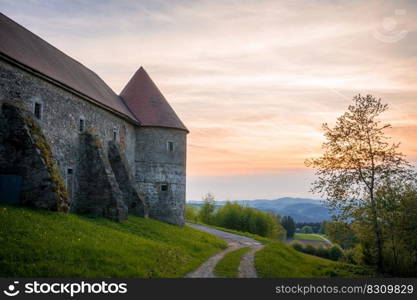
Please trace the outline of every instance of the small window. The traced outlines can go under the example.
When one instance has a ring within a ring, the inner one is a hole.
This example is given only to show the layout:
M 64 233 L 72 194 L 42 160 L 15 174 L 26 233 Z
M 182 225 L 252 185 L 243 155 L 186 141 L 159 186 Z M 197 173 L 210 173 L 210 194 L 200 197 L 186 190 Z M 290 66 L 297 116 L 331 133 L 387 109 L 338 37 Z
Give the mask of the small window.
M 42 107 L 41 103 L 35 102 L 34 105 L 34 114 L 37 119 L 41 119 L 42 115 Z
M 80 119 L 79 124 L 79 130 L 80 132 L 84 132 L 85 128 L 85 121 L 84 119 Z
M 70 175 L 74 174 L 73 173 L 73 169 L 72 168 L 68 168 L 67 170 L 67 174 Z
M 167 148 L 169 152 L 173 152 L 174 150 L 174 143 L 170 141 L 167 143 Z
M 115 128 L 113 131 L 113 141 L 116 142 L 117 142 L 117 131 Z
M 161 187 L 161 191 L 165 191 L 163 192 L 168 191 L 168 184 L 162 184 Z

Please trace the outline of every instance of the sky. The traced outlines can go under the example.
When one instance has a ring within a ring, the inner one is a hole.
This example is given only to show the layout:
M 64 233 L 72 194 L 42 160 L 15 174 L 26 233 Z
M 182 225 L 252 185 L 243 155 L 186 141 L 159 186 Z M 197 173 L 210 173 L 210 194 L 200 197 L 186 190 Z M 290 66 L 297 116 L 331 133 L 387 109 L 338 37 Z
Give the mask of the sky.
M 308 192 L 315 173 L 303 165 L 306 158 L 320 156 L 323 137 L 321 126 L 323 122 L 333 123 L 346 109 L 355 94 L 371 94 L 382 99 L 390 108 L 383 118 L 394 126 L 388 133 L 394 141 L 401 142 L 401 150 L 413 164 L 417 165 L 417 1 L 371 1 L 311 0 L 288 1 L 262 0 L 187 1 L 65 0 L 0 0 L 0 11 L 96 72 L 118 94 L 140 65 L 146 69 L 190 131 L 188 137 L 187 170 L 187 200 L 199 200 L 209 191 L 219 200 L 270 199 L 282 197 L 318 197 Z

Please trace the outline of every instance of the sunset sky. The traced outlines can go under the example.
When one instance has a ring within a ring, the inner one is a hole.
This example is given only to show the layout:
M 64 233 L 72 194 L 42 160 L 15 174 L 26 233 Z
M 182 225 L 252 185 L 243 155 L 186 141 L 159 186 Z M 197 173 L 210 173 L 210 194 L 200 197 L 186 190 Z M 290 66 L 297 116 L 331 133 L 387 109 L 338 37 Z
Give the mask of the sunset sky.
M 382 99 L 391 106 L 385 117 L 394 127 L 389 133 L 395 141 L 402 141 L 401 149 L 412 163 L 417 165 L 417 1 L 350 1 L 332 0 L 278 1 L 274 0 L 256 1 L 243 0 L 205 1 L 98 1 L 84 0 L 60 1 L 34 0 L 28 1 L 0 0 L 0 11 L 96 72 L 118 93 L 137 69 L 142 65 L 154 80 L 190 131 L 188 138 L 187 200 L 199 200 L 208 191 L 213 192 L 218 200 L 292 197 L 318 197 L 309 193 L 310 182 L 314 179 L 313 172 L 304 167 L 304 159 L 320 154 L 320 146 L 323 141 L 321 126 L 323 122 L 331 123 L 347 109 L 353 95 L 370 93 Z

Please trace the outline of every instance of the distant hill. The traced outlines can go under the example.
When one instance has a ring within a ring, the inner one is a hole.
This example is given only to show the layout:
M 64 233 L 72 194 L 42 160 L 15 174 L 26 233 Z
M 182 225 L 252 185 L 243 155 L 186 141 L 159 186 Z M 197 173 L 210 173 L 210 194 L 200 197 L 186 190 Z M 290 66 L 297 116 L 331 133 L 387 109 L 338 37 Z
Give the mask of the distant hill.
M 329 220 L 332 216 L 328 209 L 324 206 L 320 200 L 304 198 L 297 198 L 286 197 L 270 200 L 263 199 L 249 200 L 243 200 L 233 201 L 242 205 L 246 205 L 249 207 L 282 215 L 289 215 L 297 222 L 321 222 L 325 220 Z M 190 201 L 186 203 L 198 206 L 203 203 L 200 201 Z M 228 201 L 216 201 L 216 205 L 220 206 L 224 205 Z

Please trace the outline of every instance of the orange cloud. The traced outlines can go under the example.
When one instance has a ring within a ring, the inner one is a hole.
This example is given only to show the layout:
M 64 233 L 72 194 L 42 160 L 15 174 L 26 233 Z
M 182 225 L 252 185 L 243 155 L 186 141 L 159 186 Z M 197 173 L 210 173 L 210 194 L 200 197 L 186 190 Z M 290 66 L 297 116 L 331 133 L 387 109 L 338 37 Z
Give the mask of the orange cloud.
M 402 151 L 413 161 L 417 161 L 417 57 L 417 10 L 413 0 L 382 4 L 372 1 L 276 1 L 272 0 L 252 1 L 169 1 L 162 3 L 151 1 L 121 1 L 86 6 L 85 10 L 67 9 L 64 18 L 60 8 L 51 14 L 48 7 L 38 7 L 29 2 L 7 1 L 4 12 L 97 72 L 118 93 L 139 65 L 143 64 L 189 129 L 188 176 L 217 175 L 270 174 L 289 169 L 300 170 L 304 168 L 304 159 L 319 154 L 323 138 L 320 127 L 323 122 L 331 123 L 347 109 L 353 95 L 371 93 L 389 103 L 390 110 L 385 117 L 395 127 L 387 133 L 393 135 L 393 141 L 402 141 Z M 405 30 L 406 36 L 392 43 L 386 40 Z M 396 19 L 395 28 L 387 28 L 383 23 L 387 18 Z M 395 15 L 398 8 L 404 9 L 405 14 Z

